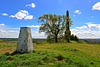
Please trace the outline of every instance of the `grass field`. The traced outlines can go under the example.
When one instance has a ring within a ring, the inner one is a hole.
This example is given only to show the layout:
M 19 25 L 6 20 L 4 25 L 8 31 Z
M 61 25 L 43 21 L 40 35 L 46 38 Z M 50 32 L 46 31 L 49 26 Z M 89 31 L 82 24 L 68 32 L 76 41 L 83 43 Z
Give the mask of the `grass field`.
M 100 45 L 98 44 L 90 44 L 83 42 L 79 43 L 75 42 L 71 43 L 56 43 L 52 44 L 44 43 L 36 45 L 37 44 L 33 43 L 33 48 L 34 48 L 33 52 L 29 52 L 22 54 L 18 54 L 12 55 L 10 54 L 16 50 L 17 43 L 15 41 L 13 42 L 1 42 L 0 45 L 0 67 L 100 67 Z

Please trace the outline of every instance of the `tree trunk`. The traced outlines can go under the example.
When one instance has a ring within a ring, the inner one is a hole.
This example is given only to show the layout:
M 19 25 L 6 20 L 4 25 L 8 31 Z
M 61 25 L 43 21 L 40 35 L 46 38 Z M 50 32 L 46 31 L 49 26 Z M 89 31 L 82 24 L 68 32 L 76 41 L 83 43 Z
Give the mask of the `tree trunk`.
M 55 35 L 55 42 L 58 43 L 57 35 Z
M 71 34 L 70 30 L 66 30 L 65 33 L 65 38 L 68 43 L 70 43 L 70 34 Z

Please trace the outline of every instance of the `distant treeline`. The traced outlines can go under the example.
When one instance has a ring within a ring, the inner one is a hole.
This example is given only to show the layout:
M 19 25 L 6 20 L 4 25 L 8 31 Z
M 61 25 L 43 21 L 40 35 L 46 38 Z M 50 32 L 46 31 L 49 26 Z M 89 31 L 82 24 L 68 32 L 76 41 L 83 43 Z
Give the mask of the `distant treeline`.
M 17 41 L 19 39 L 17 38 L 0 38 L 0 40 L 5 41 Z
M 5 41 L 18 41 L 18 38 L 0 38 L 0 40 Z M 32 38 L 33 41 L 45 41 L 47 39 L 36 38 Z
M 85 41 L 89 43 L 91 43 L 100 44 L 100 39 L 81 39 L 79 40 Z
M 100 39 L 78 39 L 89 43 L 93 43 L 100 44 Z M 0 40 L 5 41 L 18 41 L 18 38 L 0 38 Z M 32 38 L 33 42 L 38 41 L 46 41 L 46 39 L 38 38 Z

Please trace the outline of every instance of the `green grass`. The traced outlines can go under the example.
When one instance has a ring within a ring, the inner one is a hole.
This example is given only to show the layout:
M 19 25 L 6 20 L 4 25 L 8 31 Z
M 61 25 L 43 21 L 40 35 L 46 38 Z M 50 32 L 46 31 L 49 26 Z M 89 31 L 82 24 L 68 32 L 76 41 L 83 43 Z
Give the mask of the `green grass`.
M 9 48 L 14 47 L 18 44 L 16 43 L 0 43 L 0 48 L 4 48 L 5 47 Z
M 0 67 L 100 67 L 100 45 L 92 44 L 88 44 L 84 42 L 79 43 L 75 42 L 72 43 L 56 43 L 52 44 L 44 43 L 40 45 L 37 45 L 33 44 L 34 48 L 34 51 L 33 52 L 29 52 L 22 54 L 18 54 L 12 55 L 6 51 L 4 52 L 6 53 L 0 54 Z M 10 44 L 6 43 L 0 43 L 0 49 L 2 48 L 6 49 L 4 48 L 14 48 L 18 45 L 17 44 L 9 43 Z

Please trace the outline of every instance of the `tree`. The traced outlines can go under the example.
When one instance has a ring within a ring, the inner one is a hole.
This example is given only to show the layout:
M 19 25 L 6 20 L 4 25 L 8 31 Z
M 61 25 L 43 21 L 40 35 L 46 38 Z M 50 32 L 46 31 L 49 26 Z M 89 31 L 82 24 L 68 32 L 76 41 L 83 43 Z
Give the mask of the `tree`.
M 69 11 L 67 9 L 66 18 L 66 27 L 65 34 L 65 38 L 68 43 L 70 42 L 70 38 L 71 34 L 70 27 L 72 24 L 72 22 L 69 16 Z
M 60 16 L 62 15 L 58 15 L 54 14 L 55 15 L 49 14 L 44 14 L 44 15 L 39 17 L 38 20 L 38 22 L 42 22 L 42 23 L 39 29 L 39 32 L 46 32 L 44 33 L 50 37 L 48 38 L 53 37 L 56 43 L 58 42 L 58 36 L 63 35 L 63 34 L 65 30 L 65 26 L 66 16 L 64 15 Z M 51 35 L 52 35 L 52 36 L 51 37 Z
M 52 43 L 54 43 L 54 36 L 51 34 L 50 33 L 47 37 L 47 42 L 51 44 Z
M 70 39 L 75 41 L 79 41 L 79 39 L 76 35 L 72 34 L 70 37 Z
M 75 34 L 75 41 L 79 41 L 79 39 Z
M 73 33 L 70 37 L 71 40 L 75 40 L 75 37 Z

